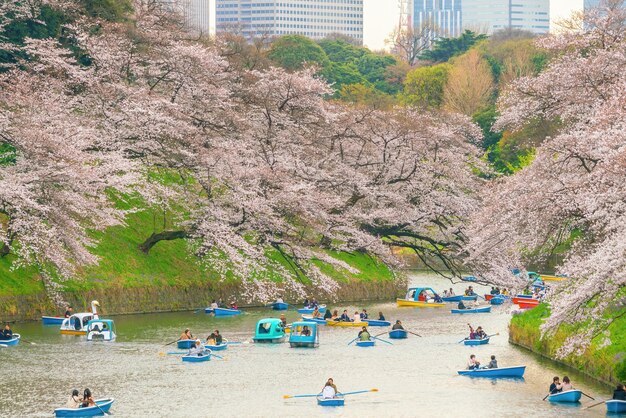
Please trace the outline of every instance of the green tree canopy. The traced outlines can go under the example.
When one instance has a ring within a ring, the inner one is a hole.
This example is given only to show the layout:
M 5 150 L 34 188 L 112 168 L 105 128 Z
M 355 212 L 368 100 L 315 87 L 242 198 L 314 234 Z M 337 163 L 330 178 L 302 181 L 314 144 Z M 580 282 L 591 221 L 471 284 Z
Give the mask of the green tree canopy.
M 447 64 L 440 64 L 434 66 L 420 67 L 413 70 L 408 73 L 404 83 L 404 90 L 401 95 L 401 100 L 404 104 L 426 108 L 438 108 L 442 105 L 444 96 L 444 88 L 446 84 L 451 65 Z
M 435 62 L 446 62 L 454 56 L 462 54 L 467 51 L 478 42 L 487 38 L 487 36 L 483 34 L 477 34 L 469 30 L 464 31 L 459 37 L 453 38 L 442 38 L 435 40 L 432 49 L 425 51 L 420 55 L 420 59 Z
M 341 63 L 354 62 L 369 52 L 366 48 L 358 47 L 340 39 L 324 39 L 317 42 L 325 52 L 331 61 L 337 63 Z
M 287 35 L 279 38 L 272 43 L 268 56 L 274 64 L 291 71 L 302 69 L 307 64 L 316 64 L 323 68 L 327 67 L 330 63 L 329 58 L 321 47 L 316 43 L 307 37 L 300 35 Z

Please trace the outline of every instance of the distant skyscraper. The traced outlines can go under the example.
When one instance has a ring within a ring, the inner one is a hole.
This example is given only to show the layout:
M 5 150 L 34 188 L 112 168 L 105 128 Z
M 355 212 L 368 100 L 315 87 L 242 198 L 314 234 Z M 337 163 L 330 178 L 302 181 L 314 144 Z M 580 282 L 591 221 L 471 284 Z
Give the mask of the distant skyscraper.
M 182 0 L 183 4 L 184 15 L 186 24 L 191 30 L 205 34 L 209 34 L 210 22 L 211 19 L 210 12 L 209 0 Z
M 600 5 L 600 0 L 584 0 L 584 10 L 587 10 L 596 7 Z
M 262 0 L 216 0 L 216 32 L 238 32 L 248 39 L 264 36 L 278 36 L 290 34 L 299 34 L 315 39 L 321 39 L 333 33 L 337 33 L 349 36 L 362 43 L 363 39 L 363 0 L 296 0 L 282 1 Z
M 439 37 L 455 37 L 461 35 L 462 25 L 462 3 L 466 0 L 414 0 L 413 25 L 417 29 L 425 25 L 435 25 Z
M 548 32 L 550 28 L 550 0 L 462 0 L 462 28 L 490 34 L 498 30 L 509 28 L 525 30 L 538 34 L 543 34 Z

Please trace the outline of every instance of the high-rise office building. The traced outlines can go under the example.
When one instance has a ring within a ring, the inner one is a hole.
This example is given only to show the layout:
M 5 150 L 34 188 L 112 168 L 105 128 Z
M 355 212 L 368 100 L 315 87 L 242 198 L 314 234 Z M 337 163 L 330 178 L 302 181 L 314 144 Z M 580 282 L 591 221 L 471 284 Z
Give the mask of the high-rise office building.
M 550 0 L 462 0 L 462 25 L 464 29 L 490 34 L 496 31 L 509 28 L 529 31 L 538 34 L 543 34 L 548 32 L 550 28 Z
M 182 0 L 185 21 L 190 30 L 208 35 L 211 24 L 210 8 L 209 0 Z
M 413 26 L 418 29 L 426 25 L 432 25 L 435 29 L 438 36 L 443 37 L 455 37 L 460 35 L 462 30 L 462 3 L 466 0 L 414 0 L 413 6 Z
M 346 35 L 362 43 L 363 39 L 363 0 L 293 0 L 283 1 L 261 0 L 216 0 L 216 32 L 237 32 L 249 39 L 266 36 L 278 36 L 292 34 L 299 34 L 315 39 L 321 39 L 331 34 L 341 34 Z

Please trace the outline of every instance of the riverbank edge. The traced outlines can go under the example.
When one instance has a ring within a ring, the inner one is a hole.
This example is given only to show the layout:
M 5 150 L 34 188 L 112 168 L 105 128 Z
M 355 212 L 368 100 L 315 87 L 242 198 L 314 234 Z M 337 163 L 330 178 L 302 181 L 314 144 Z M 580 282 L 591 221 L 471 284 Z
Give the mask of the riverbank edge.
M 570 356 L 564 359 L 557 358 L 556 354 L 556 350 L 559 345 L 556 341 L 547 337 L 541 337 L 541 333 L 539 327 L 526 324 L 526 326 L 521 326 L 514 323 L 515 318 L 514 316 L 509 324 L 509 343 L 529 351 L 541 357 L 556 363 L 561 366 L 571 369 L 588 377 L 608 387 L 613 387 L 621 381 L 616 375 L 616 371 L 618 364 L 608 358 L 606 353 L 596 351 L 592 348 L 588 349 L 583 356 Z M 609 362 L 613 367 L 607 367 Z
M 103 288 L 77 292 L 63 292 L 62 296 L 73 307 L 75 312 L 87 311 L 91 300 L 98 300 L 101 306 L 100 313 L 107 315 L 141 314 L 196 310 L 208 306 L 213 299 L 221 299 L 226 302 L 237 300 L 241 308 L 258 307 L 259 303 L 247 305 L 237 298 L 240 293 L 239 284 L 209 281 L 184 287 L 168 286 L 132 288 Z M 341 287 L 329 303 L 388 301 L 406 293 L 407 278 L 402 276 L 392 281 L 364 281 L 353 279 L 341 284 Z M 12 322 L 38 320 L 44 315 L 54 316 L 62 314 L 45 292 L 27 295 L 8 295 L 0 296 L 0 320 Z M 294 302 L 299 300 L 286 293 L 284 300 Z M 323 301 L 323 297 L 318 297 L 313 289 L 307 293 Z

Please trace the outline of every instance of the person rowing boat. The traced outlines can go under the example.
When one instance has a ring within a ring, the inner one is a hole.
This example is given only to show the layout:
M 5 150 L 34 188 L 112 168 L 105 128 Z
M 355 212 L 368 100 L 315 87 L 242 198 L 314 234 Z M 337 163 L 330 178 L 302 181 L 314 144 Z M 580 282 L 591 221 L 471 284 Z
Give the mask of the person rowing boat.
M 622 383 L 618 383 L 616 388 L 614 391 L 612 399 L 615 400 L 619 400 L 626 401 L 626 392 Z
M 479 369 L 480 367 L 480 363 L 479 361 L 474 354 L 471 354 L 468 362 L 468 366 L 467 369 L 470 370 Z
M 559 388 L 560 384 L 560 379 L 558 376 L 554 376 L 556 377 L 553 377 L 553 381 L 549 388 L 549 394 L 555 394 L 560 392 Z
M 404 330 L 404 328 L 400 320 L 397 320 L 395 324 L 392 326 L 392 330 Z
M 325 384 L 321 394 L 324 399 L 330 399 L 335 398 L 335 397 L 338 392 L 337 388 L 332 378 L 329 378 Z
M 361 331 L 358 333 L 358 337 L 360 340 L 361 341 L 370 341 L 370 335 L 366 327 L 364 326 L 363 326 Z
M 321 318 L 322 316 L 321 312 L 320 312 L 318 307 L 316 306 L 314 309 L 313 313 L 312 311 L 312 317 L 315 318 Z
M 193 336 L 189 328 L 186 328 L 179 338 L 179 340 L 192 340 L 193 338 Z
M 383 311 L 379 311 L 379 316 L 378 320 L 380 321 L 384 321 L 386 320 L 382 312 Z
M 206 340 L 207 344 L 212 345 L 218 345 L 222 344 L 223 340 L 223 339 L 221 335 L 218 330 L 214 330 L 207 338 Z
M 3 330 L 1 331 L 0 332 L 0 340 L 9 340 L 13 339 L 13 331 L 12 331 L 10 326 L 7 322 Z
M 341 316 L 338 320 L 344 322 L 351 322 L 351 320 L 348 314 L 347 315 L 347 310 L 344 310 Z
M 205 354 L 206 353 L 206 349 L 205 348 L 202 344 L 200 339 L 197 339 L 194 347 L 190 348 L 188 355 L 194 355 L 201 356 Z

